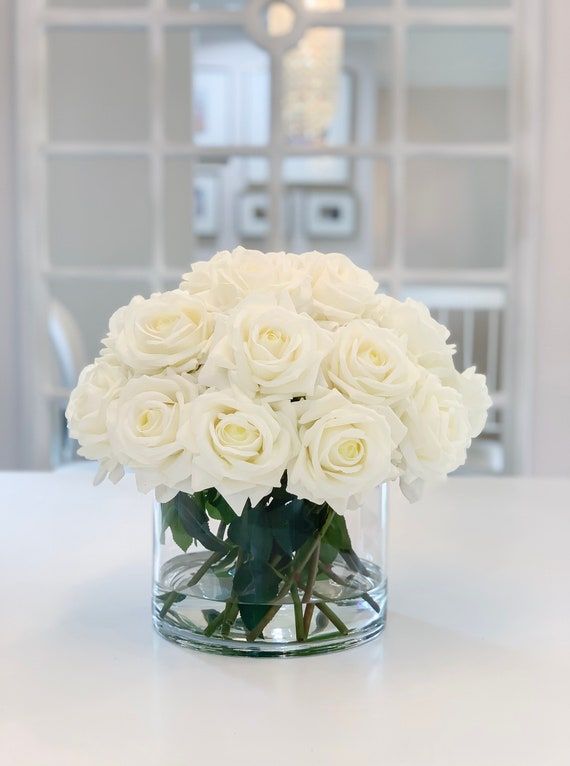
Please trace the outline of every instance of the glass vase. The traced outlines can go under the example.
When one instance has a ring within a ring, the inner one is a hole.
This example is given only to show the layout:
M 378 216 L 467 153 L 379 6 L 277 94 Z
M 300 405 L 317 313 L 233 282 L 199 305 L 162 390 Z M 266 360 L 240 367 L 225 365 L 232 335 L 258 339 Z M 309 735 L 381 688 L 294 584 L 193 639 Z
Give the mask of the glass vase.
M 280 486 L 253 508 L 248 502 L 241 515 L 236 515 L 215 489 L 193 494 L 180 493 L 168 503 L 155 503 L 153 621 L 160 635 L 179 644 L 212 653 L 258 656 L 284 656 L 314 654 L 354 646 L 378 636 L 385 624 L 387 599 L 386 552 L 388 486 L 384 484 L 365 496 L 360 507 L 341 516 L 328 507 L 297 498 Z

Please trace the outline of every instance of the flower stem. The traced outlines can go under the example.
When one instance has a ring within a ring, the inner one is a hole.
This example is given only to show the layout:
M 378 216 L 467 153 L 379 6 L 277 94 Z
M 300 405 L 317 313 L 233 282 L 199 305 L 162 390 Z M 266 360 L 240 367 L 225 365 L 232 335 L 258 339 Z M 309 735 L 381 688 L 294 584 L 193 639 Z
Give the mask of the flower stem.
M 200 567 L 188 582 L 185 588 L 189 588 L 197 584 L 210 568 L 220 561 L 226 554 L 225 552 L 214 552 Z
M 210 621 L 204 631 L 204 635 L 208 637 L 212 636 L 215 631 L 220 627 L 226 618 L 230 607 L 231 601 L 228 601 L 223 611 L 216 617 Z
M 310 602 L 317 575 L 320 553 L 320 539 L 319 539 L 311 557 L 309 564 L 309 569 L 307 581 L 302 601 L 306 604 Z
M 177 600 L 177 599 L 180 594 L 176 591 L 171 591 L 165 599 L 162 607 L 159 613 L 159 618 L 164 618 L 169 611 L 173 605 Z
M 337 575 L 330 566 L 326 565 L 319 561 L 319 569 L 335 582 L 345 587 L 352 587 L 349 581 Z M 378 614 L 381 610 L 379 604 L 367 593 L 365 592 L 360 594 L 360 598 L 367 602 Z
M 223 540 L 225 532 L 227 527 L 227 523 L 223 521 L 221 521 L 218 528 L 216 535 L 219 539 Z
M 339 631 L 342 635 L 348 635 L 349 630 L 345 623 L 323 602 L 316 602 L 316 606 L 329 620 Z
M 307 637 L 309 634 L 311 622 L 313 616 L 315 605 L 314 603 L 306 603 L 303 621 L 303 625 L 305 637 Z
M 275 604 L 269 608 L 264 616 L 252 631 L 249 631 L 246 635 L 248 642 L 253 642 L 257 639 L 264 629 L 275 616 L 281 607 L 282 604 Z
M 293 584 L 290 591 L 294 606 L 296 637 L 298 642 L 304 641 L 305 637 L 304 627 L 302 606 L 297 586 Z

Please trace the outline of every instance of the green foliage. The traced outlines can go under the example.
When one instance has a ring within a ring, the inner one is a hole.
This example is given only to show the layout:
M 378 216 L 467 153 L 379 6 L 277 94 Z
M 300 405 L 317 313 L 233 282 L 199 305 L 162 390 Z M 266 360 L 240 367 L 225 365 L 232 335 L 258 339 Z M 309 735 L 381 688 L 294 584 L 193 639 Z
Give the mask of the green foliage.
M 332 521 L 324 537 L 324 542 L 331 546 L 337 551 L 342 552 L 347 552 L 352 551 L 352 546 L 345 519 L 341 516 L 335 513 Z
M 207 550 L 225 553 L 229 548 L 228 544 L 220 539 L 210 530 L 206 510 L 198 496 L 179 492 L 172 500 L 162 504 L 163 518 L 163 533 L 169 526 L 174 539 L 177 545 L 186 551 L 193 539 L 201 543 Z

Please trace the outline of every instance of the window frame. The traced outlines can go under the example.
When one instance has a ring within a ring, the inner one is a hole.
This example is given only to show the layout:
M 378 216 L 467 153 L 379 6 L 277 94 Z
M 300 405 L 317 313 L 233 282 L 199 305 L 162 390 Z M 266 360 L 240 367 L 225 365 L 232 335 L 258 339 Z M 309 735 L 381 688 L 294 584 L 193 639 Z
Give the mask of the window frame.
M 179 276 L 164 261 L 163 159 L 173 154 L 191 157 L 262 156 L 269 160 L 269 217 L 273 249 L 284 241 L 282 160 L 286 156 L 321 155 L 388 160 L 391 166 L 392 202 L 392 249 L 389 267 L 374 270 L 377 280 L 397 297 L 405 284 L 501 285 L 506 290 L 505 384 L 496 404 L 503 414 L 507 472 L 528 472 L 532 465 L 533 347 L 535 300 L 534 292 L 539 236 L 539 202 L 540 144 L 540 104 L 542 89 L 542 36 L 544 8 L 540 0 L 513 0 L 509 8 L 411 8 L 402 0 L 392 0 L 391 6 L 352 8 L 334 12 L 306 11 L 301 0 L 287 0 L 299 13 L 290 39 L 274 38 L 268 47 L 271 72 L 271 131 L 267 146 L 233 146 L 169 145 L 164 136 L 163 119 L 164 29 L 178 27 L 242 26 L 254 40 L 262 38 L 258 13 L 266 0 L 252 0 L 241 10 L 170 10 L 165 0 L 151 0 L 142 8 L 98 9 L 49 8 L 40 0 L 18 0 L 16 12 L 17 114 L 19 196 L 18 215 L 22 349 L 34 349 L 34 357 L 24 352 L 21 371 L 24 424 L 31 446 L 25 457 L 26 467 L 48 468 L 50 461 L 50 402 L 63 399 L 67 392 L 57 391 L 46 380 L 45 371 L 50 369 L 49 346 L 46 335 L 49 277 L 106 276 L 116 279 L 145 279 L 155 291 Z M 393 139 L 384 143 L 295 148 L 284 143 L 281 128 L 281 59 L 283 48 L 310 25 L 351 27 L 376 26 L 391 29 L 393 36 Z M 506 142 L 473 144 L 449 143 L 423 144 L 406 141 L 406 59 L 407 31 L 410 26 L 497 27 L 511 30 L 509 138 Z M 143 155 L 149 158 L 153 212 L 152 266 L 148 269 L 64 269 L 51 267 L 47 250 L 46 167 L 50 156 L 106 156 L 110 155 Z M 150 134 L 149 141 L 113 143 L 49 142 L 46 104 L 47 30 L 51 28 L 134 28 L 147 30 L 151 63 L 150 96 Z M 511 189 L 508 220 L 508 245 L 503 269 L 411 269 L 405 266 L 405 170 L 408 157 L 504 157 L 509 161 Z

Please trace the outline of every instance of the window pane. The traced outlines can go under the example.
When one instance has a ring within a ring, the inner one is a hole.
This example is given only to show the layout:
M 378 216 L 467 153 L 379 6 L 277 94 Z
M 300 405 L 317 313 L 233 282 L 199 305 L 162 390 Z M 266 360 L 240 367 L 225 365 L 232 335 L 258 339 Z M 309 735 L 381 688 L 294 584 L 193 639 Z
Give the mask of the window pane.
M 506 7 L 511 5 L 511 0 L 408 0 L 409 5 L 416 7 L 444 7 L 448 8 L 481 7 Z
M 147 5 L 148 0 L 48 0 L 48 5 L 54 7 L 85 8 L 112 8 L 139 7 Z
M 422 28 L 410 30 L 407 73 L 408 83 L 408 136 L 411 140 L 432 142 L 445 141 L 482 141 L 505 140 L 508 132 L 508 83 L 510 34 L 504 29 Z
M 75 268 L 101 266 L 136 267 L 149 263 L 151 242 L 151 215 L 147 161 L 141 158 L 54 158 L 48 164 L 49 243 L 51 262 L 55 266 Z
M 289 251 L 301 252 L 315 249 L 327 252 L 342 251 L 363 267 L 373 269 L 386 265 L 390 245 L 389 170 L 387 163 L 368 160 L 348 160 L 343 158 L 318 156 L 314 157 L 290 158 L 284 162 L 284 177 L 289 187 L 286 210 L 286 246 Z M 335 178 L 335 183 L 322 182 L 327 176 Z
M 407 265 L 416 268 L 497 268 L 504 265 L 507 233 L 508 179 L 508 161 L 492 159 L 434 159 L 422 158 L 409 161 L 407 171 Z
M 290 144 L 307 146 L 340 145 L 354 142 L 371 142 L 388 139 L 391 132 L 392 97 L 391 92 L 392 50 L 392 36 L 389 30 L 363 27 L 346 29 L 317 27 L 308 30 L 295 47 L 286 53 L 283 59 L 283 105 L 282 114 L 284 135 Z M 252 115 L 247 123 L 251 131 L 267 131 L 267 125 L 261 126 Z
M 86 140 L 103 141 L 144 140 L 149 135 L 149 64 L 146 32 L 136 30 L 118 30 L 56 29 L 49 32 L 48 42 L 49 114 L 50 135 L 52 139 L 73 141 Z
M 244 0 L 168 0 L 168 4 L 171 8 L 192 9 L 206 9 L 210 10 L 215 9 L 222 9 L 233 10 L 242 8 L 244 4 Z
M 267 127 L 269 123 L 269 57 L 267 53 L 252 43 L 241 29 L 210 28 L 193 32 L 186 30 L 169 30 L 166 34 L 165 123 L 166 135 L 169 140 L 183 142 L 190 140 L 192 115 L 194 122 L 194 142 L 199 145 L 224 145 L 240 143 L 258 144 L 267 142 L 268 132 L 263 130 L 253 135 L 245 135 L 244 125 L 246 118 L 254 120 Z M 251 89 L 256 77 L 260 82 L 255 91 Z
M 142 281 L 122 281 L 106 278 L 65 278 L 51 277 L 49 283 L 51 295 L 68 309 L 77 323 L 85 348 L 86 359 L 91 360 L 100 352 L 100 341 L 106 335 L 110 316 L 117 308 L 128 303 L 135 294 L 150 295 L 150 289 L 147 283 Z
M 267 160 L 260 158 L 236 157 L 225 161 L 192 163 L 189 158 L 170 158 L 165 163 L 165 237 L 166 259 L 170 267 L 187 270 L 192 261 L 210 258 L 218 250 L 231 249 L 239 244 L 256 249 L 269 249 L 269 202 L 266 187 L 251 186 L 247 170 L 249 165 L 254 163 L 258 173 L 268 176 Z

